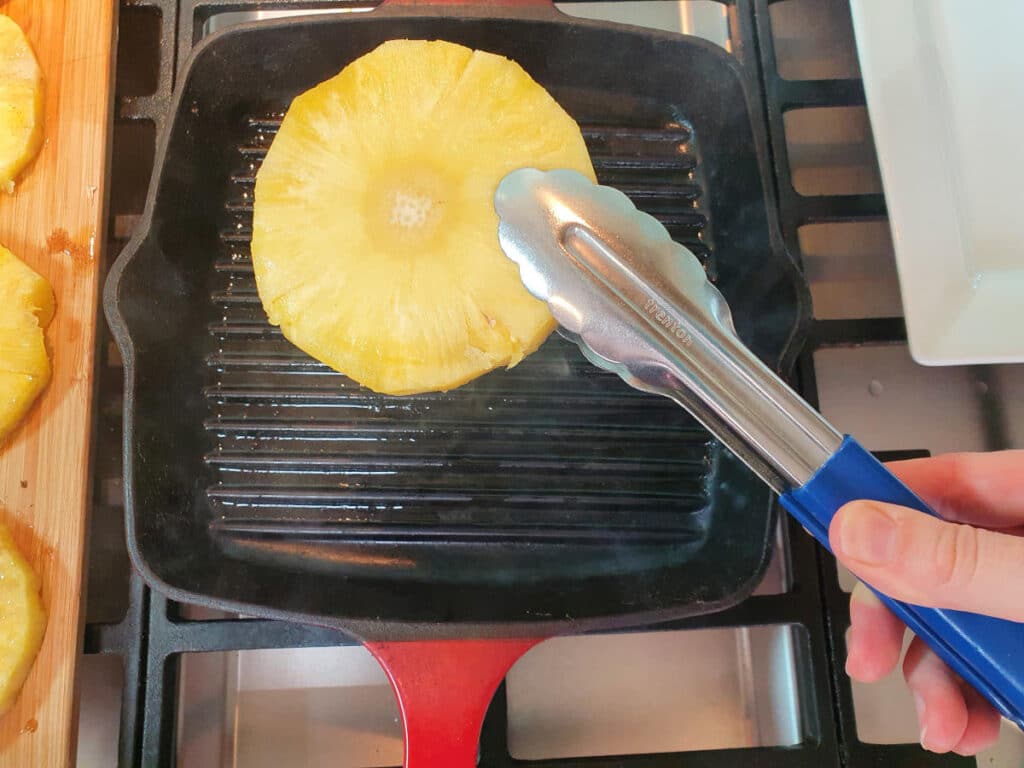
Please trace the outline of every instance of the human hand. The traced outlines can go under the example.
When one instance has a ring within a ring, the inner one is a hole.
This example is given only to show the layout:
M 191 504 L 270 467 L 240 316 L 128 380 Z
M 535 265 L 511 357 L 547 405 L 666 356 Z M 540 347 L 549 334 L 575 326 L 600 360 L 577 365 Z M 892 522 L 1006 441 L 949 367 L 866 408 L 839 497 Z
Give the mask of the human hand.
M 943 517 L 943 521 L 901 506 L 869 501 L 851 502 L 840 509 L 830 525 L 829 540 L 837 558 L 857 576 L 883 593 L 916 605 L 969 611 L 1024 623 L 1024 450 L 980 454 L 956 454 L 890 463 L 887 467 Z M 902 672 L 915 699 L 923 747 L 931 751 L 972 755 L 996 742 L 1001 719 L 993 706 L 954 673 L 916 636 L 904 657 Z M 886 676 L 900 662 L 905 626 L 861 583 L 851 596 L 846 672 L 860 682 L 874 682 Z

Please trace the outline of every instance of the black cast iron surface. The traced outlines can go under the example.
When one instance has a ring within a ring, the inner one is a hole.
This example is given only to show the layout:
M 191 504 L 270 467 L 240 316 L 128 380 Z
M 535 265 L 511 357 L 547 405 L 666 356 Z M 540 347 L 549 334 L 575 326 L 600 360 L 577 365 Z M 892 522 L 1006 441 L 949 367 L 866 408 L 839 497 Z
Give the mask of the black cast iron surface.
M 175 765 L 175 726 L 180 703 L 177 679 L 180 654 L 266 648 L 314 647 L 354 643 L 353 638 L 335 631 L 265 619 L 188 620 L 181 604 L 149 589 L 129 565 L 123 530 L 124 515 L 121 488 L 121 396 L 123 380 L 119 357 L 108 334 L 100 333 L 100 359 L 106 362 L 99 372 L 96 459 L 85 652 L 121 655 L 125 666 L 118 767 Z M 583 765 L 605 768 L 648 768 L 705 766 L 832 767 L 904 766 L 908 768 L 973 766 L 973 759 L 927 754 L 915 745 L 867 745 L 857 738 L 849 681 L 843 673 L 843 635 L 848 624 L 847 599 L 837 588 L 835 566 L 797 526 L 788 523 L 790 546 L 788 590 L 782 594 L 756 596 L 722 612 L 678 621 L 664 627 L 689 629 L 787 623 L 796 627 L 803 740 L 795 746 L 535 762 L 538 768 Z M 347 6 L 345 2 L 326 0 L 121 0 L 117 84 L 117 114 L 114 127 L 107 254 L 114 256 L 123 247 L 142 210 L 155 153 L 155 134 L 169 119 L 172 87 L 207 18 L 223 11 Z M 885 216 L 882 196 L 802 197 L 794 191 L 787 158 L 782 110 L 809 107 L 864 105 L 860 80 L 787 81 L 778 76 L 767 0 L 738 0 L 730 4 L 730 43 L 753 95 L 755 119 L 767 126 L 777 211 L 789 252 L 800 254 L 796 228 L 811 221 L 855 221 Z M 874 320 L 813 321 L 810 344 L 799 360 L 797 383 L 808 398 L 815 399 L 812 350 L 839 344 L 904 341 L 905 335 L 899 317 Z M 499 690 L 483 728 L 480 765 L 487 767 L 522 765 L 507 754 L 505 692 Z M 992 448 L 1005 444 L 997 416 L 989 420 Z

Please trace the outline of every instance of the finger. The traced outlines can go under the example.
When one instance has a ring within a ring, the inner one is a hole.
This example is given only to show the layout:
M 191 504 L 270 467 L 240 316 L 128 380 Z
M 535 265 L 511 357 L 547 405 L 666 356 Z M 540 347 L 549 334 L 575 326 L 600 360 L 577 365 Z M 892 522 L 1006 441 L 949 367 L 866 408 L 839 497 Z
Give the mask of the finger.
M 1024 449 L 987 453 L 959 453 L 888 463 L 887 467 L 920 496 L 943 518 L 959 522 L 967 522 L 992 528 L 1011 528 L 1024 524 L 1024 485 L 1019 481 L 1024 468 Z
M 867 683 L 882 679 L 895 669 L 901 656 L 905 629 L 903 623 L 888 610 L 871 591 L 859 582 L 851 595 L 850 608 L 851 625 L 847 637 L 847 649 L 846 672 L 853 679 Z
M 857 501 L 843 506 L 832 521 L 829 533 L 831 545 L 837 557 L 858 577 L 883 593 L 904 601 L 919 605 L 971 611 L 1017 621 L 1024 621 L 1024 600 L 1019 599 L 1024 586 L 1024 539 L 1000 533 L 944 521 L 908 508 L 879 502 Z
M 961 680 L 961 689 L 964 695 L 968 714 L 968 724 L 962 737 L 952 751 L 964 756 L 971 756 L 992 746 L 999 738 L 1001 720 L 997 711 L 976 691 Z
M 966 700 L 957 678 L 919 638 L 914 638 L 909 647 L 903 665 L 904 676 L 913 696 L 917 709 L 921 744 L 924 749 L 939 753 L 949 752 L 960 743 L 967 731 L 969 717 Z

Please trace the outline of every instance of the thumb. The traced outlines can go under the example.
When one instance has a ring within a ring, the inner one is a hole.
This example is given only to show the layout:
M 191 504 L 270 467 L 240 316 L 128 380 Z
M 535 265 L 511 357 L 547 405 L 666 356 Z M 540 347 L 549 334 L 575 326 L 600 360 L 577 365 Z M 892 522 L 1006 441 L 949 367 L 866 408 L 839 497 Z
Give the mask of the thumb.
M 909 508 L 873 501 L 855 501 L 840 508 L 830 526 L 829 539 L 836 556 L 861 579 L 887 595 L 916 605 L 969 611 L 1024 622 L 1024 538 L 944 521 Z

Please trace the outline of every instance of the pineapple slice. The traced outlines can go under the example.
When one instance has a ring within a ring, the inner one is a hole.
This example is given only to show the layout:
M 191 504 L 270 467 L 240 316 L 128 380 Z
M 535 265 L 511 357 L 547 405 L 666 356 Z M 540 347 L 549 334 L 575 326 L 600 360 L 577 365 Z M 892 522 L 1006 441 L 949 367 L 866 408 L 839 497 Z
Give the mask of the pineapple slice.
M 517 63 L 500 56 L 441 41 L 397 40 L 385 43 L 294 100 L 256 178 L 252 255 L 259 294 L 268 316 L 294 344 L 331 367 L 380 393 L 403 394 L 452 389 L 498 366 L 513 366 L 542 343 L 555 325 L 546 307 L 523 288 L 516 267 L 500 250 L 493 196 L 502 177 L 518 167 L 571 168 L 595 178 L 586 147 L 577 123 Z
M 8 16 L 0 15 L 0 187 L 9 193 L 14 191 L 14 179 L 38 152 L 42 142 L 43 107 L 42 76 L 32 49 L 21 28 Z
M 46 625 L 46 616 L 39 594 L 40 583 L 39 578 L 17 548 L 10 533 L 4 525 L 0 523 L 0 714 L 6 712 L 12 704 L 27 676 L 41 645 Z
M 43 330 L 53 318 L 55 304 L 53 291 L 47 281 L 18 259 L 7 249 L 0 245 L 0 441 L 4 438 L 22 418 L 50 378 L 50 366 L 44 339 Z

